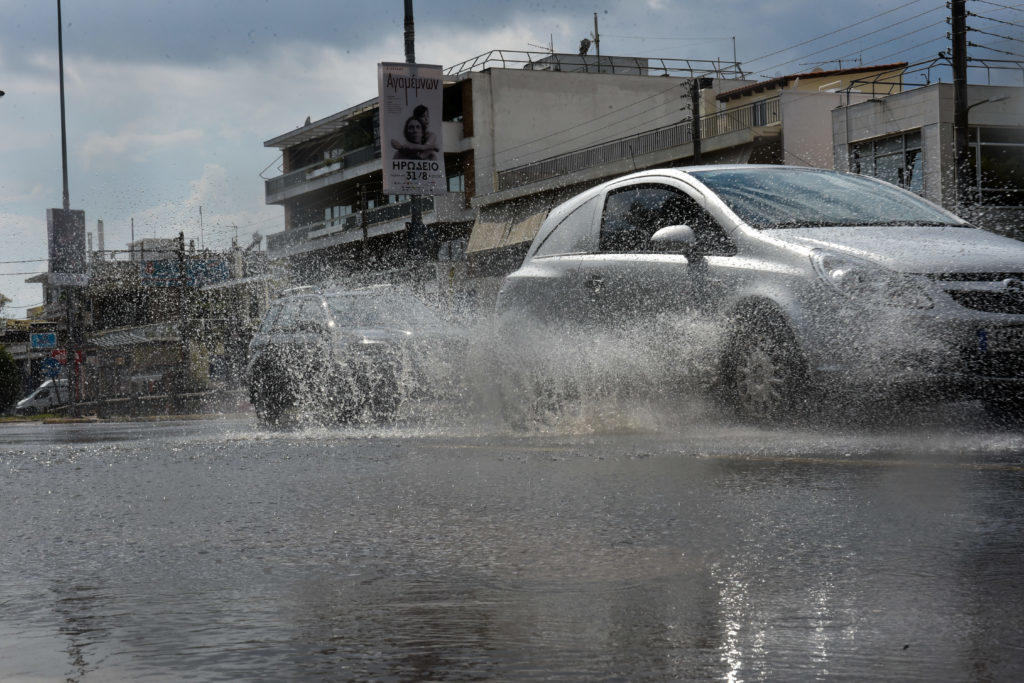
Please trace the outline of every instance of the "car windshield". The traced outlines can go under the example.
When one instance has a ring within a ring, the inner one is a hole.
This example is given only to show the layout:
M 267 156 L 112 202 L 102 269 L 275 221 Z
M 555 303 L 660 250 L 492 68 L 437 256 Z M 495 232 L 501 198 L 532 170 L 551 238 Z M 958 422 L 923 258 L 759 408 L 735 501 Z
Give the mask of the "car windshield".
M 373 295 L 340 294 L 326 296 L 329 307 L 337 325 L 343 328 L 378 327 L 385 327 L 409 329 L 440 327 L 441 322 L 436 313 L 420 301 L 410 297 Z
M 754 228 L 761 229 L 808 227 L 853 226 L 968 225 L 912 193 L 864 176 L 820 170 L 751 168 L 696 171 L 690 173 L 716 193 L 739 218 Z

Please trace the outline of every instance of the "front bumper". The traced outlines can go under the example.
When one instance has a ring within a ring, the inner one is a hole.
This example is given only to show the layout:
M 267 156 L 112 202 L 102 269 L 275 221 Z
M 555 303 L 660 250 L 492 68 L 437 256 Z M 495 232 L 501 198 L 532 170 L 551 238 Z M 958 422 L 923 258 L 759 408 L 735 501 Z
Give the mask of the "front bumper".
M 942 396 L 965 398 L 1024 394 L 1024 315 L 987 314 L 970 311 L 950 315 L 949 311 L 929 312 L 862 308 L 856 311 L 839 309 L 810 317 L 796 330 L 812 375 L 827 385 L 882 386 L 892 392 L 925 394 L 936 391 Z

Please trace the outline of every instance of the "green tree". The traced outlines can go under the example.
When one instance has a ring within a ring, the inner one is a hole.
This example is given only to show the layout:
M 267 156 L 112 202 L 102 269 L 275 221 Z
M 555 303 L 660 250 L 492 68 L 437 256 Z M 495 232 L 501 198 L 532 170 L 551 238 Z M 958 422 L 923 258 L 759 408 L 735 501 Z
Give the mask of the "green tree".
M 15 404 L 21 393 L 22 381 L 21 372 L 11 355 L 4 347 L 0 345 L 0 414 Z

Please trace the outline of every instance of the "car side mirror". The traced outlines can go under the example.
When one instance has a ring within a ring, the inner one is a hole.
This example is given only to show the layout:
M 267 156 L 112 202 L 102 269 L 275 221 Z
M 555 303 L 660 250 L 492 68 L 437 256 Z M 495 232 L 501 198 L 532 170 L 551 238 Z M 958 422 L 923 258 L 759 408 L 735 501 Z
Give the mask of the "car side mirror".
M 671 225 L 657 230 L 650 238 L 651 245 L 658 251 L 672 253 L 690 253 L 696 245 L 696 237 L 694 231 L 687 225 Z

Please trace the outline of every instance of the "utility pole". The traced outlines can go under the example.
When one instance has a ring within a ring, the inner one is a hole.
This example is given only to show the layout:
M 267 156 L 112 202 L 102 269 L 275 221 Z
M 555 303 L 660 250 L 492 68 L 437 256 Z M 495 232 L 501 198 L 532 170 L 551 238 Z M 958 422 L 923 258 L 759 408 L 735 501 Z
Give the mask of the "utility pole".
M 598 73 L 601 73 L 601 68 L 600 45 L 598 25 L 598 15 L 596 11 L 594 14 L 594 40 L 597 63 Z
M 956 202 L 959 207 L 970 203 L 969 190 L 974 175 L 969 152 L 969 139 L 967 89 L 967 51 L 966 0 L 950 0 L 951 16 L 952 65 L 954 92 L 954 126 L 955 174 Z
M 416 247 L 408 251 L 415 251 L 418 255 L 420 243 L 424 237 L 425 227 L 422 222 L 422 215 L 419 195 L 413 194 L 411 198 L 411 208 L 410 223 L 407 232 L 407 243 L 411 247 Z M 410 64 L 415 64 L 415 36 L 414 23 L 413 0 L 404 0 L 404 35 L 406 62 Z
M 61 131 L 62 155 L 63 185 L 63 209 L 66 211 L 70 210 L 70 205 L 68 183 L 67 147 L 65 105 L 65 95 L 63 61 L 62 34 L 61 1 L 57 0 L 58 28 L 58 47 L 59 69 L 60 93 Z
M 188 356 L 186 346 L 186 334 L 185 299 L 187 278 L 184 236 L 184 232 L 180 231 L 177 239 L 178 291 L 177 301 L 178 311 L 179 358 L 180 358 L 178 379 L 174 388 L 176 403 L 175 409 L 180 409 L 188 370 Z
M 693 158 L 693 165 L 702 164 L 701 147 L 700 108 L 700 92 L 702 88 L 712 87 L 713 79 L 705 77 L 694 77 L 690 83 L 691 116 L 692 132 Z

